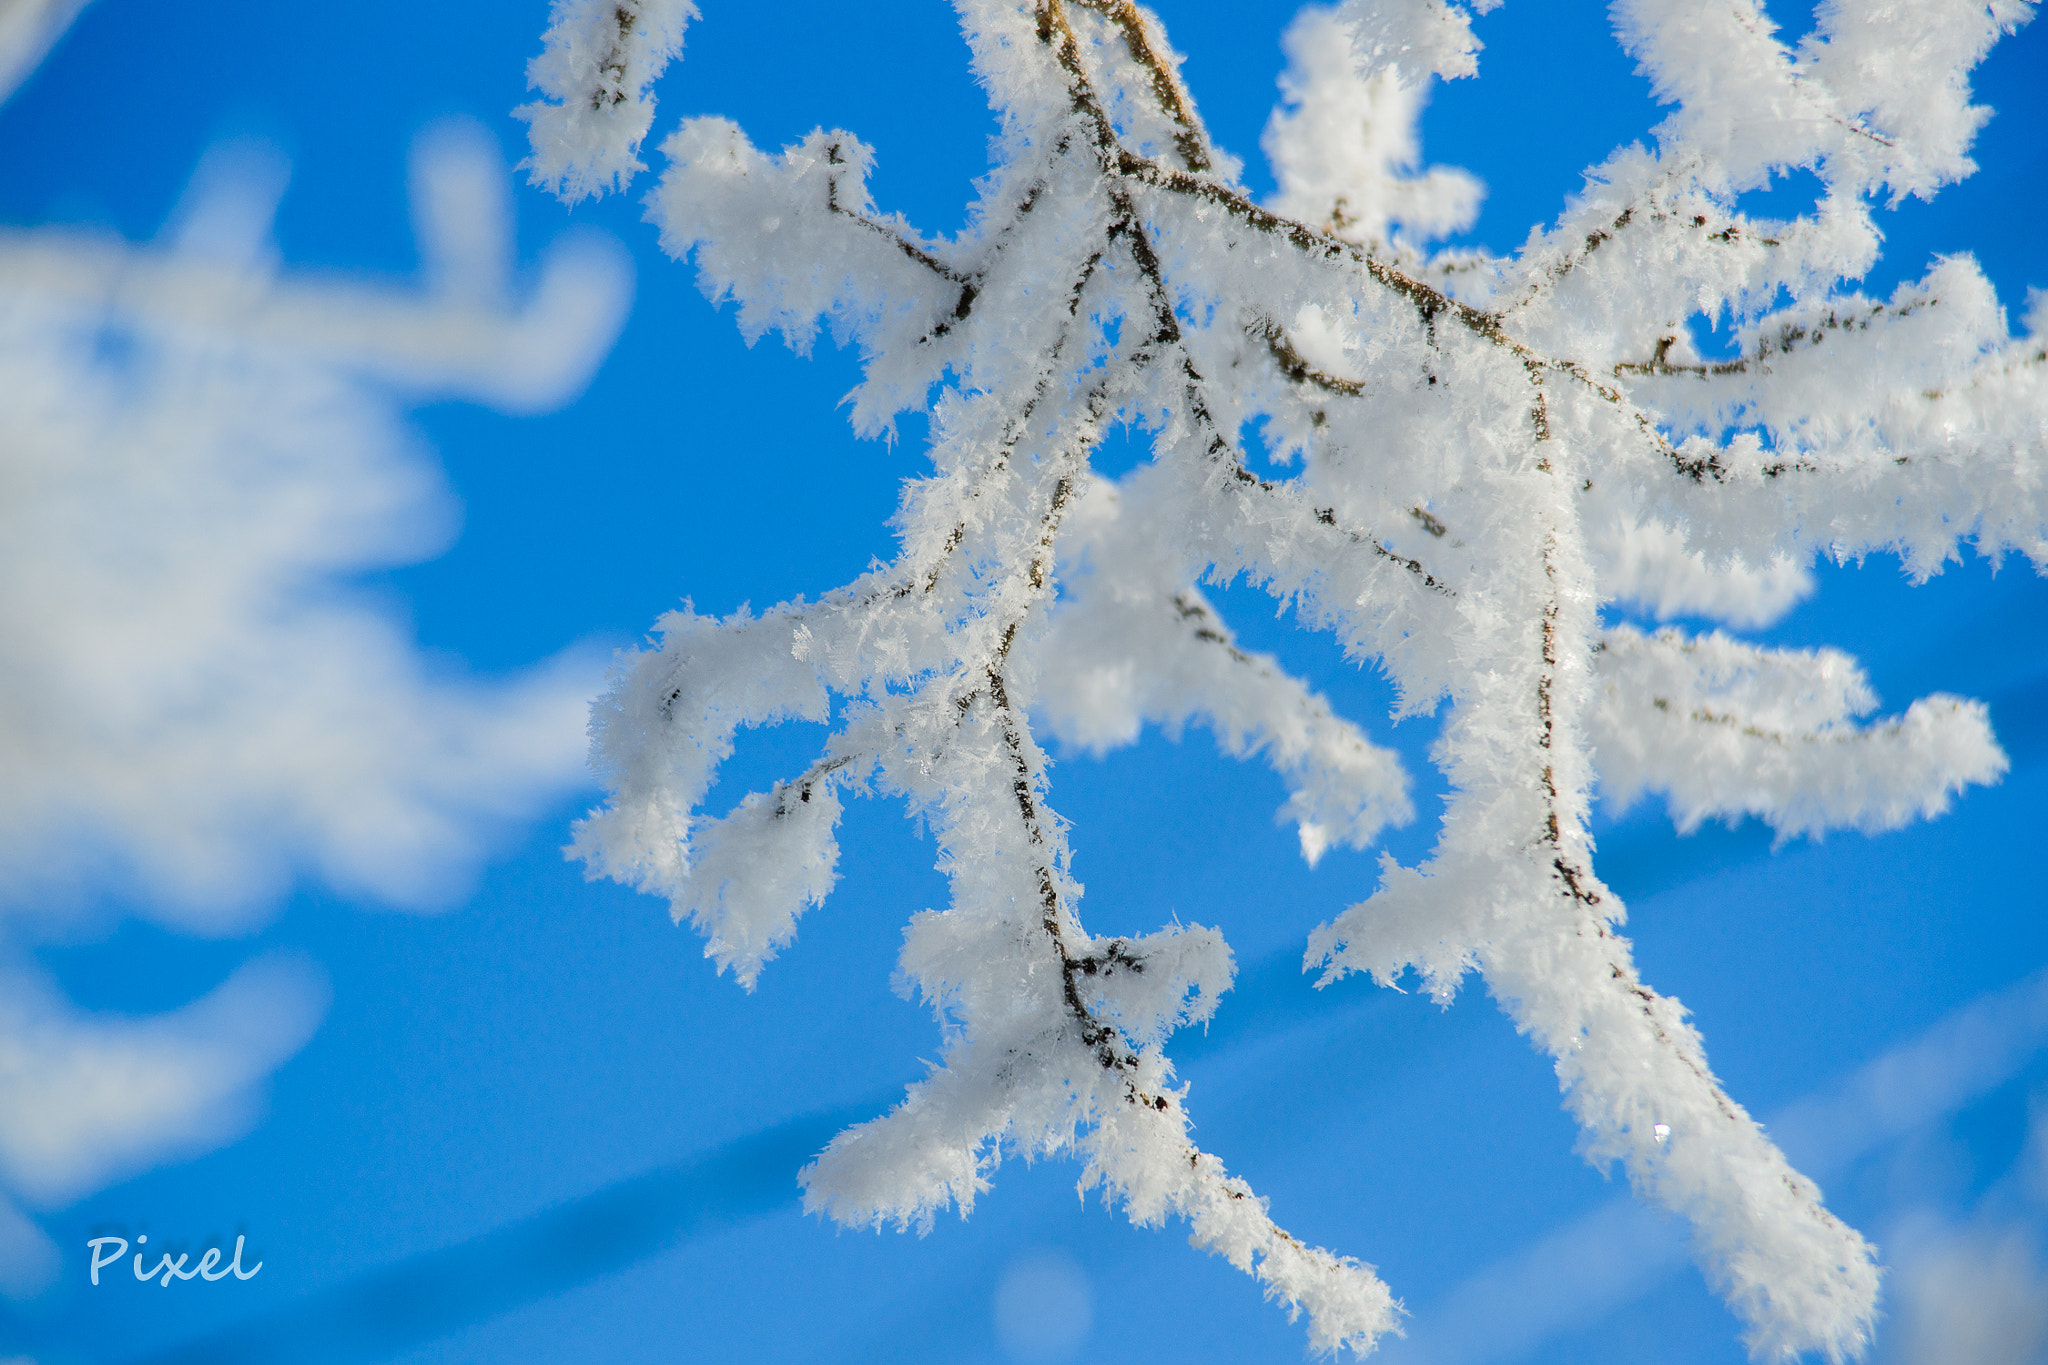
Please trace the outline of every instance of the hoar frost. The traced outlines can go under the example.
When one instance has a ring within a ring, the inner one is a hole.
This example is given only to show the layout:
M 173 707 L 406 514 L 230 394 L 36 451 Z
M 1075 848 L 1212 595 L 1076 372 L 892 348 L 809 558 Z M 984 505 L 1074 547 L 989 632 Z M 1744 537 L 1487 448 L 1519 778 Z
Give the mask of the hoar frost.
M 1214 1011 L 1233 964 L 1215 930 L 1177 925 L 1134 939 L 1087 932 L 1035 725 L 1096 751 L 1195 720 L 1280 771 L 1307 858 L 1410 818 L 1409 780 L 1396 757 L 1271 659 L 1243 652 L 1197 583 L 1246 577 L 1393 679 L 1405 714 L 1450 702 L 1437 755 L 1452 792 L 1436 849 L 1312 935 L 1307 966 L 1391 983 L 1410 970 L 1441 1000 L 1473 969 L 1555 1066 L 1588 1155 L 1691 1223 L 1698 1260 L 1763 1357 L 1858 1355 L 1868 1343 L 1879 1279 L 1873 1247 L 1838 1220 L 1717 1081 L 1682 1007 L 1641 981 L 1587 835 L 1591 791 L 1664 793 L 1680 826 L 1757 814 L 1784 835 L 1893 827 L 2004 771 L 1981 704 L 1934 696 L 1887 720 L 1846 656 L 1602 623 L 1604 600 L 1758 626 L 1811 591 L 1811 560 L 1895 550 L 1923 578 L 1963 544 L 2048 562 L 2048 371 L 2040 329 L 2016 339 L 1974 264 L 1951 258 L 1883 301 L 1842 290 L 1877 258 L 1871 200 L 1927 194 L 1971 170 L 1967 73 L 2030 4 L 1840 0 L 1792 47 L 1749 0 L 1617 0 L 1617 34 L 1675 112 L 1596 169 L 1556 226 L 1503 259 L 1426 247 L 1472 219 L 1481 188 L 1462 171 L 1422 168 L 1413 125 L 1430 81 L 1477 71 L 1468 12 L 1435 0 L 1305 10 L 1266 145 L 1280 187 L 1259 205 L 1206 133 L 1156 16 L 1120 0 L 957 0 L 962 28 L 1002 129 L 972 225 L 955 240 L 926 237 L 869 201 L 870 148 L 826 130 L 772 154 L 724 119 L 689 119 L 661 144 L 670 164 L 649 203 L 663 241 L 753 338 L 775 330 L 801 350 L 823 323 L 867 356 L 851 415 L 863 434 L 930 400 L 933 474 L 906 487 L 897 559 L 818 599 L 719 620 L 672 613 L 657 647 L 627 658 L 594 715 L 595 756 L 612 793 L 574 845 L 593 870 L 666 897 L 709 938 L 708 954 L 748 984 L 833 885 L 841 792 L 897 795 L 937 836 L 953 904 L 912 919 L 903 974 L 951 1023 L 942 1063 L 890 1114 L 842 1133 L 804 1173 L 807 1206 L 851 1225 L 925 1226 L 944 1207 L 971 1208 L 1000 1151 L 1075 1153 L 1093 1187 L 1147 1225 L 1173 1215 L 1308 1323 L 1313 1347 L 1368 1349 L 1400 1312 L 1372 1268 L 1292 1238 L 1245 1183 L 1195 1145 L 1164 1040 Z M 680 47 L 687 2 L 558 0 L 535 78 L 533 175 L 571 199 L 624 180 L 653 118 L 649 86 Z M 814 765 L 716 819 L 695 813 L 739 727 L 795 718 L 834 725 Z M 1824 185 L 1813 213 L 1771 222 L 1741 212 L 1736 196 L 1798 166 Z M 1150 431 L 1153 459 L 1114 482 L 1091 471 L 1091 452 L 1118 421 Z M 1238 435 L 1257 421 L 1300 471 L 1273 481 L 1248 470 Z M 1698 356 L 1690 319 L 1735 319 L 1741 358 Z

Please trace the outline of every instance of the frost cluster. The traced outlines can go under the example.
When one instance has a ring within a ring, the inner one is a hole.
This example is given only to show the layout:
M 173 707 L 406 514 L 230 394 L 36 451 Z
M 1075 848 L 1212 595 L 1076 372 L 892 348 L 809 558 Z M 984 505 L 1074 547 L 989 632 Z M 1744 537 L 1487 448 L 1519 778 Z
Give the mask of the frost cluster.
M 1360 0 L 1300 17 L 1267 146 L 1280 188 L 1258 204 L 1207 135 L 1157 17 L 1125 0 L 956 0 L 963 32 L 1002 129 L 968 229 L 937 239 L 870 202 L 871 149 L 837 130 L 764 152 L 725 119 L 689 119 L 670 135 L 650 217 L 750 339 L 774 330 L 802 350 L 823 324 L 867 357 L 851 416 L 862 433 L 929 406 L 932 472 L 904 489 L 897 558 L 823 597 L 722 619 L 670 614 L 655 647 L 624 658 L 594 717 L 594 756 L 611 795 L 575 839 L 591 870 L 665 897 L 708 938 L 708 954 L 748 984 L 832 888 L 842 793 L 898 796 L 936 834 L 953 903 L 911 919 L 900 967 L 946 1025 L 942 1062 L 891 1113 L 841 1134 L 804 1173 L 807 1205 L 851 1225 L 925 1226 L 943 1208 L 969 1209 L 1003 1152 L 1075 1154 L 1084 1180 L 1147 1225 L 1171 1215 L 1308 1321 L 1313 1347 L 1368 1349 L 1400 1311 L 1370 1267 L 1292 1238 L 1248 1186 L 1197 1145 L 1164 1042 L 1214 1012 L 1233 965 L 1218 933 L 1195 925 L 1107 939 L 1085 929 L 1039 736 L 1100 750 L 1193 721 L 1280 771 L 1307 858 L 1413 814 L 1398 758 L 1272 660 L 1242 650 L 1198 584 L 1246 578 L 1392 679 L 1405 714 L 1447 706 L 1436 756 L 1452 791 L 1434 853 L 1418 867 L 1383 859 L 1380 887 L 1311 936 L 1307 967 L 1394 982 L 1411 971 L 1442 1000 L 1473 970 L 1555 1068 L 1587 1154 L 1690 1223 L 1697 1258 L 1764 1358 L 1858 1355 L 1868 1342 L 1880 1278 L 1874 1254 L 1718 1083 L 1684 1008 L 1640 979 L 1587 830 L 1593 792 L 1664 794 L 1679 825 L 1758 815 L 1784 835 L 1898 826 L 2005 769 L 1981 704 L 1933 696 L 1888 719 L 1847 657 L 1604 622 L 1603 602 L 1759 626 L 1809 592 L 1812 561 L 1894 551 L 1923 578 L 1967 545 L 2048 565 L 2048 356 L 2040 329 L 2016 338 L 1974 263 L 1950 258 L 1884 300 L 1854 291 L 1878 254 L 1873 202 L 1929 193 L 1971 170 L 1968 71 L 2032 6 L 2012 0 L 1829 0 L 1811 37 L 1788 47 L 1754 0 L 1616 0 L 1616 31 L 1672 114 L 1596 168 L 1557 222 L 1508 258 L 1426 248 L 1472 218 L 1480 187 L 1462 171 L 1422 169 L 1413 124 L 1429 80 L 1477 71 L 1470 12 L 1441 0 Z M 648 128 L 645 81 L 673 54 L 681 13 L 560 3 L 536 77 L 562 112 L 535 118 L 534 175 L 572 197 L 617 178 Z M 698 809 L 739 728 L 794 718 L 830 723 L 832 736 L 809 769 L 719 815 Z M 1824 186 L 1810 213 L 1770 222 L 1743 211 L 1737 196 L 1797 167 Z M 1116 481 L 1095 473 L 1090 454 L 1118 422 L 1149 432 L 1152 459 Z M 1244 434 L 1255 423 L 1298 472 L 1271 480 L 1247 467 Z M 1739 356 L 1700 355 L 1694 323 L 1733 320 Z

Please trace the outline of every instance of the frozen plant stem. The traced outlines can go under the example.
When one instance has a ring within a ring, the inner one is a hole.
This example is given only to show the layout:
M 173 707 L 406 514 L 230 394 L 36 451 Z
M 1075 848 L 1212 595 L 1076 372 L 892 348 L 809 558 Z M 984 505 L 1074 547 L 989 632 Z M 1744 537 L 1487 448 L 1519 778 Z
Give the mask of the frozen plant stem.
M 1586 1154 L 1692 1224 L 1699 1261 L 1764 1357 L 1860 1354 L 1875 1311 L 1876 1257 L 1719 1086 L 1681 1006 L 1641 982 L 1587 836 L 1592 787 L 1665 792 L 1680 823 L 1757 813 L 1786 833 L 1897 827 L 2004 771 L 1981 704 L 1934 696 L 1889 723 L 1857 725 L 1876 701 L 1845 657 L 1601 624 L 1603 601 L 1760 624 L 1806 592 L 1811 559 L 1896 549 L 1924 577 L 1963 542 L 2048 562 L 2042 471 L 2048 395 L 2039 335 L 2015 340 L 1974 265 L 1950 259 L 1885 304 L 1837 291 L 1876 259 L 1869 197 L 1927 193 L 1968 171 L 1967 71 L 2029 7 L 1923 3 L 1895 35 L 1935 34 L 1952 78 L 1932 98 L 1901 86 L 1856 2 L 1833 6 L 1795 52 L 1751 4 L 1621 0 L 1617 30 L 1677 112 L 1607 162 L 1551 230 L 1508 259 L 1425 249 L 1468 215 L 1478 189 L 1462 172 L 1414 173 L 1412 123 L 1430 78 L 1474 73 L 1468 13 L 1433 0 L 1306 10 L 1291 37 L 1290 102 L 1267 136 L 1288 217 L 1252 201 L 1203 127 L 1155 16 L 1115 0 L 959 0 L 960 22 L 1003 129 L 974 223 L 956 240 L 927 239 L 868 200 L 869 148 L 825 130 L 770 156 L 723 119 L 691 119 L 669 138 L 650 217 L 751 339 L 775 329 L 801 350 L 823 320 L 868 357 L 853 420 L 867 434 L 933 395 L 933 474 L 905 491 L 897 560 L 818 600 L 720 620 L 674 612 L 597 706 L 594 754 L 613 794 L 576 834 L 591 870 L 665 896 L 748 986 L 834 883 L 840 791 L 898 794 L 936 833 L 954 902 L 911 921 L 901 966 L 948 1027 L 944 1060 L 892 1113 L 840 1135 L 804 1173 L 807 1206 L 850 1224 L 927 1225 L 942 1207 L 969 1209 L 1001 1152 L 1078 1154 L 1084 1180 L 1148 1225 L 1171 1213 L 1308 1322 L 1314 1348 L 1368 1350 L 1400 1311 L 1369 1266 L 1300 1244 L 1216 1158 L 1195 1148 L 1163 1040 L 1210 1015 L 1233 970 L 1220 935 L 1200 926 L 1104 940 L 1086 933 L 1030 715 L 1095 750 L 1194 719 L 1281 771 L 1307 858 L 1413 816 L 1400 762 L 1271 661 L 1241 651 L 1196 583 L 1248 577 L 1393 678 L 1408 713 L 1451 702 L 1437 756 L 1453 792 L 1435 851 L 1312 935 L 1307 965 L 1392 982 L 1412 968 L 1446 1002 L 1470 968 L 1554 1062 Z M 571 199 L 624 183 L 653 117 L 647 87 L 680 50 L 687 3 L 557 1 L 531 104 L 534 177 Z M 694 815 L 738 727 L 795 717 L 837 724 L 811 771 L 714 819 Z M 1737 193 L 1792 165 L 1817 168 L 1827 192 L 1810 217 L 1757 224 L 1736 208 Z M 1687 318 L 1726 308 L 1756 341 L 1743 362 L 1708 365 L 1691 353 Z M 1118 420 L 1152 432 L 1153 460 L 1114 484 L 1091 473 L 1090 454 Z M 1248 470 L 1237 435 L 1258 419 L 1301 472 L 1269 480 Z M 1356 152 L 1359 110 L 1398 121 Z

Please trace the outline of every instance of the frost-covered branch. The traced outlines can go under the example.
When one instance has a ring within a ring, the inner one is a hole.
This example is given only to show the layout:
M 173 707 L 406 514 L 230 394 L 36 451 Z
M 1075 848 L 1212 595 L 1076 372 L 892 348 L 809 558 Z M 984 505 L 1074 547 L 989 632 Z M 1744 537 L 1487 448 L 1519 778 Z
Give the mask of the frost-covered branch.
M 1847 827 L 1873 832 L 1940 815 L 1963 787 L 1996 781 L 2007 769 L 2005 757 L 1993 741 L 1984 704 L 1938 694 L 1915 701 L 1904 715 L 1861 728 L 1853 722 L 1878 704 L 1859 667 L 1838 651 L 1763 650 L 1716 634 L 1693 640 L 1670 628 L 1653 636 L 1620 626 L 1608 631 L 1595 664 L 1601 690 L 1591 734 L 1610 799 L 1624 806 L 1646 791 L 1667 792 L 1673 819 L 1687 833 L 1709 818 L 1756 815 L 1785 837 Z
M 1291 66 L 1281 85 L 1286 107 L 1276 110 L 1261 142 L 1279 181 L 1273 211 L 1362 245 L 1390 242 L 1393 224 L 1417 244 L 1470 227 L 1484 192 L 1477 178 L 1458 168 L 1438 167 L 1416 174 L 1420 151 L 1416 128 L 1430 73 L 1401 60 L 1360 62 L 1354 30 L 1335 9 L 1304 8 L 1282 38 Z
M 648 87 L 681 52 L 687 24 L 700 13 L 690 0 L 551 0 L 550 21 L 542 53 L 529 64 L 528 80 L 544 97 L 514 112 L 529 123 L 533 152 L 525 166 L 534 178 L 571 203 L 616 188 L 645 168 L 636 155 L 653 122 L 654 106 Z
M 1213 607 L 1184 577 L 1194 568 L 1177 555 L 1163 525 L 1142 507 L 1126 510 L 1112 485 L 1096 480 L 1075 512 L 1074 557 L 1083 570 L 1070 580 L 1043 647 L 1050 661 L 1038 698 L 1055 736 L 1096 753 L 1133 742 L 1146 723 L 1177 733 L 1191 719 L 1211 726 L 1223 751 L 1242 758 L 1261 752 L 1288 784 L 1290 795 L 1279 816 L 1296 822 L 1305 858 L 1313 865 L 1331 843 L 1366 848 L 1384 827 L 1412 819 L 1407 776 L 1396 754 L 1372 741 L 1272 658 L 1242 651 Z
M 1812 590 L 1811 559 L 1895 547 L 1924 575 L 1963 543 L 2048 560 L 2039 338 L 2014 341 L 1975 267 L 1952 260 L 1881 307 L 1844 290 L 1876 257 L 1868 194 L 1924 194 L 1968 170 L 1967 70 L 2026 7 L 1970 11 L 1928 0 L 1904 23 L 1942 56 L 1937 100 L 1904 99 L 1863 11 L 1837 6 L 1795 52 L 1750 1 L 1627 0 L 1616 29 L 1675 111 L 1645 147 L 1617 151 L 1551 229 L 1508 260 L 1426 249 L 1477 205 L 1478 184 L 1452 168 L 1423 172 L 1413 124 L 1428 81 L 1476 72 L 1470 13 L 1440 0 L 1355 1 L 1296 21 L 1285 97 L 1266 138 L 1281 192 L 1260 205 L 1206 131 L 1156 16 L 1123 0 L 958 0 L 963 32 L 1002 129 L 966 231 L 930 238 L 869 202 L 870 150 L 838 131 L 765 155 L 725 120 L 689 120 L 672 136 L 652 218 L 750 338 L 775 329 L 801 351 L 823 323 L 866 358 L 852 418 L 863 433 L 929 405 L 932 473 L 905 486 L 896 558 L 824 597 L 719 620 L 672 614 L 657 648 L 623 659 L 593 732 L 611 799 L 579 828 L 577 851 L 596 871 L 665 896 L 748 985 L 832 887 L 841 796 L 897 795 L 936 835 L 953 902 L 911 921 L 900 966 L 944 1026 L 942 1060 L 894 1112 L 845 1132 L 804 1172 L 807 1206 L 856 1225 L 926 1226 L 942 1208 L 969 1209 L 1004 1154 L 1075 1153 L 1094 1187 L 1146 1224 L 1170 1214 L 1309 1318 L 1313 1344 L 1367 1349 L 1399 1311 L 1370 1268 L 1294 1242 L 1214 1156 L 1198 1151 L 1165 1048 L 1174 1029 L 1210 1018 L 1232 973 L 1220 935 L 1194 926 L 1105 941 L 1087 933 L 1032 716 L 1088 750 L 1195 721 L 1281 772 L 1308 857 L 1410 817 L 1407 779 L 1389 751 L 1270 659 L 1241 650 L 1197 584 L 1245 577 L 1388 675 L 1404 713 L 1450 704 L 1435 755 L 1451 791 L 1436 849 L 1311 936 L 1308 965 L 1393 982 L 1411 968 L 1444 1000 L 1471 969 L 1554 1063 L 1587 1154 L 1692 1223 L 1701 1267 L 1745 1322 L 1759 1356 L 1857 1355 L 1868 1342 L 1878 1279 L 1874 1249 L 1834 1217 L 1715 1077 L 1682 1006 L 1642 982 L 1587 832 L 1592 792 L 1666 791 L 1681 825 L 1755 813 L 1786 834 L 1894 826 L 2003 771 L 1980 705 L 1937 697 L 1858 729 L 1874 701 L 1847 659 L 1639 632 L 1601 619 L 1607 601 L 1760 625 Z M 833 729 L 816 763 L 717 817 L 696 813 L 739 727 L 797 716 Z M 627 165 L 646 124 L 624 121 L 571 157 L 537 135 L 535 176 L 573 196 Z M 1741 214 L 1735 197 L 1789 167 L 1816 167 L 1827 190 L 1811 215 L 1771 224 Z M 1148 433 L 1152 459 L 1111 484 L 1089 466 L 1112 422 Z M 1744 339 L 1739 359 L 1698 356 L 1692 323 L 1731 316 Z M 1287 477 L 1254 473 L 1243 442 L 1258 425 Z M 541 71 L 581 52 L 559 9 Z
M 407 390 L 468 396 L 508 411 L 529 412 L 555 408 L 584 387 L 622 323 L 631 282 L 617 245 L 596 237 L 569 238 L 550 253 L 529 299 L 516 309 L 508 298 L 502 242 L 494 242 L 508 213 L 501 169 L 463 133 L 445 132 L 424 140 L 414 180 L 431 293 L 279 277 L 265 256 L 270 214 L 283 180 L 226 170 L 203 176 L 171 250 L 156 251 L 58 229 L 0 230 L 0 290 L 22 314 L 46 311 L 67 318 L 109 315 L 124 327 L 177 344 L 275 350 L 305 365 L 329 367 Z

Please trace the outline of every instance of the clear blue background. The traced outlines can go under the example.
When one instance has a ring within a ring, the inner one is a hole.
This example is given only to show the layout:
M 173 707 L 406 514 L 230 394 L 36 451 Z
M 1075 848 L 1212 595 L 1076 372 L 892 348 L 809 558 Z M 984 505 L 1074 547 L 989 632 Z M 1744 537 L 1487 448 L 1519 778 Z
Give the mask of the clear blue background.
M 1006 1265 L 1032 1249 L 1070 1255 L 1094 1285 L 1089 1360 L 1296 1361 L 1305 1337 L 1227 1265 L 1074 1197 L 1072 1165 L 1008 1163 L 969 1222 L 946 1218 L 929 1237 L 840 1233 L 796 1212 L 794 1165 L 839 1122 L 889 1105 L 937 1045 L 931 1020 L 889 988 L 903 920 L 946 899 L 929 844 L 887 803 L 849 808 L 839 889 L 750 997 L 714 974 L 657 902 L 582 878 L 557 852 L 581 800 L 554 813 L 443 915 L 401 914 L 303 886 L 256 939 L 203 942 L 128 923 L 103 940 L 40 953 L 81 1005 L 147 1013 L 202 994 L 259 946 L 302 948 L 331 974 L 335 1004 L 315 1040 L 275 1078 L 267 1118 L 244 1141 L 101 1192 L 45 1221 L 69 1259 L 61 1288 L 0 1318 L 0 1343 L 49 1364 L 133 1360 L 197 1340 L 206 1359 L 999 1361 L 990 1298 Z M 1242 971 L 1211 1032 L 1176 1045 L 1202 1144 L 1248 1177 L 1291 1231 L 1371 1261 L 1413 1308 L 1614 1195 L 1577 1157 L 1549 1067 L 1476 990 L 1447 1010 L 1352 979 L 1317 996 L 1295 970 L 1306 931 L 1371 888 L 1372 856 L 1335 852 L 1311 873 L 1271 814 L 1284 794 L 1267 771 L 1222 760 L 1203 734 L 1057 767 L 1052 800 L 1072 821 L 1094 931 L 1148 931 L 1173 916 L 1223 927 Z M 530 189 L 517 198 L 525 258 L 569 222 L 597 223 L 633 250 L 639 289 L 627 330 L 585 397 L 558 414 L 517 420 L 454 404 L 415 414 L 468 508 L 463 536 L 447 556 L 360 585 L 412 617 L 420 643 L 484 674 L 516 668 L 582 638 L 628 643 L 686 594 L 707 613 L 828 590 L 888 553 L 897 481 L 922 468 L 917 421 L 895 447 L 853 440 L 836 405 L 856 376 L 852 355 L 746 348 L 639 220 L 638 191 L 569 212 Z M 1934 825 L 1772 850 L 1757 825 L 1679 839 L 1650 807 L 1603 828 L 1602 870 L 1626 899 L 1645 977 L 1692 1008 L 1731 1092 L 1761 1114 L 1826 1085 L 1967 1002 L 2048 964 L 2048 588 L 2024 566 L 1971 562 L 1915 589 L 1885 560 L 1822 571 L 1822 590 L 1767 638 L 1850 649 L 1893 710 L 1934 689 L 1988 698 L 2014 771 Z M 436 116 L 476 115 L 518 156 L 524 68 L 546 19 L 541 4 L 99 0 L 0 116 L 0 221 L 89 223 L 152 236 L 202 151 L 223 136 L 268 137 L 296 163 L 277 233 L 292 266 L 396 277 L 414 269 L 403 183 L 407 140 Z M 957 230 L 992 129 L 946 6 L 710 4 L 660 93 L 656 139 L 683 114 L 726 113 L 772 148 L 820 124 L 850 128 L 879 149 L 876 198 L 929 230 Z M 1482 78 L 1440 89 L 1424 124 L 1427 159 L 1472 168 L 1489 188 L 1473 239 L 1504 251 L 1556 213 L 1584 169 L 1661 117 L 1596 6 L 1517 0 L 1480 22 Z M 2028 284 L 2048 284 L 2048 24 L 2001 44 L 1977 82 L 1999 114 L 1978 142 L 1979 177 L 1888 216 L 1882 293 L 1942 252 L 1974 251 L 2017 316 Z M 2048 1057 L 1938 1129 L 1878 1153 L 1829 1189 L 1833 1207 L 1874 1236 L 1917 1205 L 1958 1216 L 2015 1161 Z M 1160 3 L 1209 127 L 1267 185 L 1257 153 L 1289 5 Z M 1529 1353 L 1529 1360 L 1739 1361 L 1735 1324 L 1689 1269 L 1649 1297 Z M 99 1229 L 156 1230 L 159 1240 L 244 1230 L 266 1270 L 247 1284 L 86 1287 L 83 1242 Z M 1241 587 L 1219 594 L 1235 625 L 1381 731 L 1385 690 Z M 617 1202 L 653 1212 L 656 1253 L 585 1279 L 632 1243 L 628 1217 L 592 1215 L 584 1259 L 539 1255 L 571 1232 L 519 1220 L 652 1172 Z M 816 744 L 796 728 L 748 736 L 715 803 L 794 768 Z M 1432 721 L 1390 731 L 1423 774 Z M 1427 818 L 1389 844 L 1406 861 L 1428 848 Z

